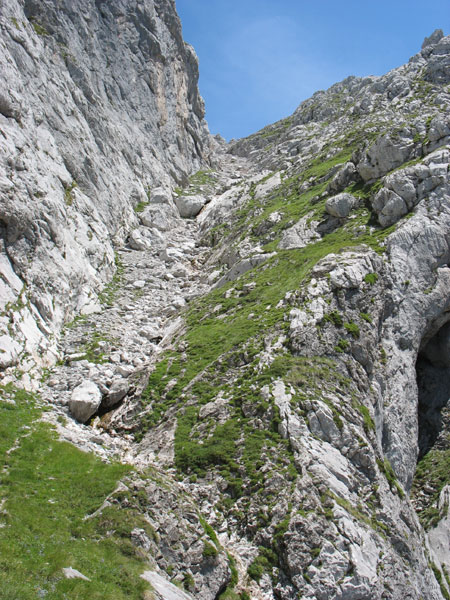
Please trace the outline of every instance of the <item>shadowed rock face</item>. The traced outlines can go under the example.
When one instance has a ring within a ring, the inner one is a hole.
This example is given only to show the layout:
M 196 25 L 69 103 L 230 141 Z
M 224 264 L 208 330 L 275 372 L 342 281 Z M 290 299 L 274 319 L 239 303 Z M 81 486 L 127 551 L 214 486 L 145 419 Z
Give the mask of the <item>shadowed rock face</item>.
M 442 433 L 448 432 L 447 414 L 450 400 L 450 324 L 447 323 L 436 333 L 419 354 L 416 365 L 418 384 L 419 416 L 419 457 L 423 456 L 435 446 Z M 445 435 L 439 442 L 443 449 L 447 449 L 448 445 L 445 441 Z

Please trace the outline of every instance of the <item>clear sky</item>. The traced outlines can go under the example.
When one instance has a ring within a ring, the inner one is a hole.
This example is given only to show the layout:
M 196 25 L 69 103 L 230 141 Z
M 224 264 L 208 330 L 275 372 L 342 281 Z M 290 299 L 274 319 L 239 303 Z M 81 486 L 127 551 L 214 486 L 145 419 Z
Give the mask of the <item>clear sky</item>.
M 206 118 L 212 133 L 219 133 L 227 139 L 244 137 L 275 121 L 290 115 L 301 102 L 318 90 L 324 89 L 350 75 L 380 75 L 408 61 L 410 57 L 419 51 L 424 38 L 438 28 L 450 35 L 450 0 L 176 0 L 176 6 L 182 22 L 184 39 L 194 46 L 200 60 L 200 90 L 206 104 Z

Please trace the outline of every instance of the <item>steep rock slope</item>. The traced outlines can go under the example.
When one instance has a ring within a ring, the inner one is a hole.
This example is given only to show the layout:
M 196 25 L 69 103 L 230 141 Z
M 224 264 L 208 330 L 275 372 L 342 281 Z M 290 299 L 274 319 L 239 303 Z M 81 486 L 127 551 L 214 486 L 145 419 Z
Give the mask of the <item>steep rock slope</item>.
M 222 150 L 217 171 L 199 171 L 187 181 L 182 173 L 198 170 L 211 142 L 200 148 L 202 123 L 189 111 L 195 126 L 175 157 L 170 154 L 170 132 L 156 140 L 146 183 L 159 185 L 137 221 L 131 208 L 138 199 L 146 203 L 135 177 L 120 168 L 139 147 L 138 138 L 122 135 L 132 103 L 105 125 L 119 127 L 117 140 L 101 130 L 94 143 L 115 141 L 95 163 L 120 199 L 134 184 L 140 189 L 120 225 L 131 230 L 128 247 L 119 253 L 122 274 L 107 291 L 107 311 L 72 322 L 61 343 L 62 361 L 41 385 L 48 420 L 60 436 L 83 449 L 83 455 L 54 438 L 29 398 L 9 386 L 1 389 L 3 474 L 1 564 L 8 593 L 59 599 L 64 592 L 103 598 L 241 600 L 424 598 L 438 600 L 449 597 L 448 484 L 449 447 L 448 386 L 450 243 L 449 125 L 450 39 L 437 30 L 408 64 L 382 77 L 350 78 L 303 103 L 292 116 Z M 66 68 L 90 103 L 105 96 L 93 64 L 102 19 L 106 19 L 116 46 L 136 27 L 152 58 L 165 39 L 176 61 L 188 51 L 180 41 L 172 3 L 125 3 L 80 4 L 77 10 L 52 11 L 52 3 L 24 3 L 37 38 L 19 11 L 2 22 L 10 37 L 23 35 L 44 53 L 57 47 L 63 27 L 75 35 L 70 22 L 82 19 L 94 36 L 78 39 L 81 45 L 94 43 L 88 56 Z M 94 177 L 67 147 L 68 157 L 55 157 L 47 175 L 69 171 L 63 199 L 68 211 L 84 198 L 80 181 L 91 185 Z M 106 241 L 121 235 L 112 199 L 102 206 Z M 9 301 L 13 328 L 33 306 L 24 294 L 19 302 Z M 156 40 L 139 29 L 148 14 L 160 16 Z M 4 102 L 6 124 L 20 130 L 11 97 Z M 201 110 L 198 98 L 187 85 L 188 104 Z M 164 176 L 159 165 L 182 183 L 171 195 L 172 180 Z M 19 255 L 12 243 L 5 246 L 9 264 Z M 77 188 L 69 165 L 78 164 Z M 2 282 L 18 283 L 7 269 Z M 9 339 L 20 339 L 9 322 Z M 96 111 L 89 112 L 94 137 Z M 129 102 L 126 92 L 115 102 Z M 134 467 L 115 464 L 117 457 Z
M 216 276 L 216 289 L 187 310 L 186 326 L 154 368 L 142 397 L 142 413 L 136 413 L 136 405 L 124 406 L 114 426 L 136 429 L 143 438 L 140 451 L 187 476 L 185 483 L 219 534 L 219 541 L 237 557 L 241 579 L 238 588 L 256 598 L 439 598 L 448 596 L 449 548 L 441 527 L 440 550 L 428 540 L 409 497 L 418 457 L 433 448 L 435 438 L 449 435 L 441 426 L 449 394 L 436 382 L 448 366 L 446 353 L 450 274 L 449 151 L 449 63 L 450 39 L 437 31 L 410 62 L 383 77 L 351 78 L 308 100 L 291 117 L 233 145 L 229 152 L 252 159 L 255 175 L 236 179 L 199 214 L 205 242 L 212 246 L 209 263 Z M 446 522 L 447 447 L 436 457 L 439 469 L 429 463 L 414 491 L 414 503 L 422 496 L 419 512 L 424 523 L 431 510 L 434 524 Z M 438 390 L 429 392 L 432 380 Z
M 0 364 L 2 368 L 20 363 L 22 368 L 54 362 L 54 338 L 63 323 L 81 310 L 88 313 L 99 308 L 96 295 L 114 273 L 114 243 L 121 243 L 137 221 L 133 208 L 146 204 L 153 190 L 159 186 L 169 189 L 207 161 L 210 154 L 208 130 L 203 118 L 203 102 L 197 90 L 198 66 L 194 50 L 183 41 L 173 0 L 149 2 L 33 1 L 6 0 L 0 5 L 1 33 L 0 71 L 3 83 L 0 98 L 1 161 L 0 254 Z

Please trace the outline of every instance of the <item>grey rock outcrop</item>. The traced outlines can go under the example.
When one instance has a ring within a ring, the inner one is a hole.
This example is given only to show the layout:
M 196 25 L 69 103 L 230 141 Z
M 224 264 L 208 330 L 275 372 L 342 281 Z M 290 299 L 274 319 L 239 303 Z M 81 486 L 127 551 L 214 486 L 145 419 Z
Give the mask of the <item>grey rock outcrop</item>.
M 107 394 L 102 403 L 102 408 L 106 409 L 110 409 L 115 406 L 125 398 L 129 391 L 130 385 L 126 378 L 118 377 L 113 380 L 111 385 L 108 390 Z
M 55 361 L 54 335 L 77 311 L 90 311 L 98 293 L 111 278 L 114 271 L 114 244 L 122 242 L 138 222 L 133 208 L 150 197 L 156 204 L 170 200 L 169 190 L 206 162 L 211 152 L 202 99 L 197 90 L 198 68 L 195 52 L 182 40 L 180 23 L 172 1 L 91 3 L 81 0 L 74 2 L 4 0 L 0 8 L 1 47 L 0 54 L 0 77 L 3 83 L 0 104 L 0 123 L 3 134 L 0 150 L 1 177 L 0 186 L 1 289 L 0 332 L 3 365 L 20 364 L 25 371 L 35 363 L 47 365 Z M 147 243 L 134 235 L 133 246 L 146 247 Z M 15 316 L 8 329 L 12 312 Z
M 352 182 L 357 181 L 358 177 L 357 170 L 353 162 L 347 162 L 338 173 L 334 177 L 328 186 L 328 190 L 332 192 L 337 192 L 344 189 L 352 183 Z
M 396 222 L 403 216 L 409 212 L 421 201 L 432 196 L 447 196 L 450 177 L 448 167 L 450 160 L 450 151 L 448 146 L 431 153 L 416 165 L 397 170 L 383 179 L 383 186 L 373 199 L 372 205 L 382 226 L 389 226 Z
M 329 214 L 338 218 L 347 218 L 351 211 L 357 204 L 357 199 L 350 194 L 346 193 L 342 193 L 328 199 L 326 202 L 325 207 L 326 210 Z
M 158 573 L 150 571 L 146 571 L 141 576 L 142 578 L 150 583 L 156 595 L 156 600 L 192 600 L 192 596 L 181 590 Z
M 139 216 L 139 218 L 142 224 L 147 227 L 154 228 L 160 232 L 164 232 L 170 229 L 178 216 L 176 208 L 171 204 L 157 204 L 153 205 L 147 206 Z

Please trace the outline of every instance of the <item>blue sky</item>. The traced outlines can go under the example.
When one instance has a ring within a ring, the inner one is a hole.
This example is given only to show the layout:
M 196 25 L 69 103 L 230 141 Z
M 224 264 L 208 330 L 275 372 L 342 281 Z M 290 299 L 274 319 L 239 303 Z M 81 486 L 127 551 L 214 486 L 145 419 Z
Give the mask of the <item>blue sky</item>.
M 244 137 L 275 121 L 290 115 L 301 102 L 320 89 L 324 89 L 350 75 L 380 75 L 403 63 L 420 50 L 423 39 L 437 28 L 443 29 L 445 34 L 450 34 L 450 0 L 379 0 L 375 2 L 359 0 L 176 0 L 177 9 L 182 21 L 184 39 L 193 45 L 200 59 L 200 90 L 206 104 L 206 118 L 212 133 L 220 133 L 227 139 Z

